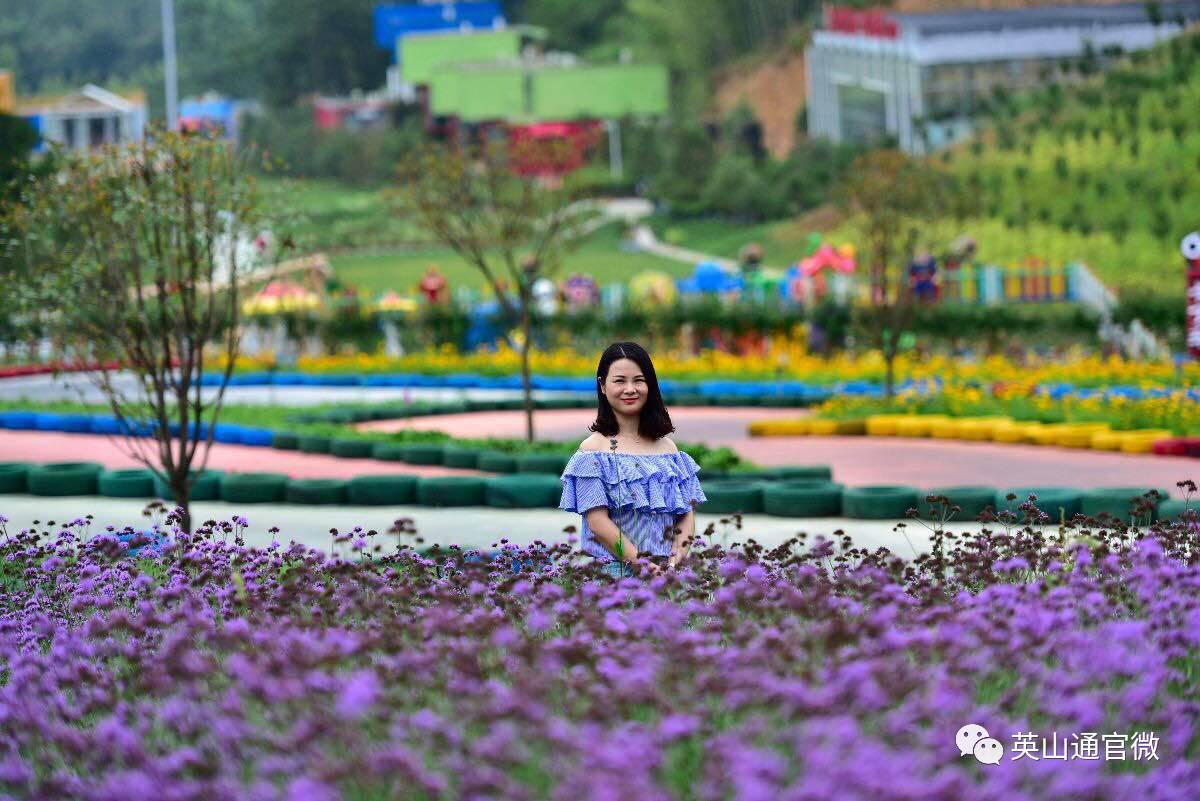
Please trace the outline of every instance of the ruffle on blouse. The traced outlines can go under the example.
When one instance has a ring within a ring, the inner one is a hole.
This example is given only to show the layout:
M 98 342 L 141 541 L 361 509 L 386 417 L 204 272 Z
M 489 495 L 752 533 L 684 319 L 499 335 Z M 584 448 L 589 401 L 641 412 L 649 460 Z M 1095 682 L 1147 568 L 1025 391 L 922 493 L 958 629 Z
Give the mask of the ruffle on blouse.
M 561 510 L 582 513 L 597 506 L 621 509 L 632 507 L 639 511 L 655 513 L 686 514 L 691 508 L 691 501 L 702 503 L 707 500 L 696 474 L 702 468 L 684 451 L 665 454 L 614 454 L 597 451 L 579 451 L 572 457 L 561 476 L 563 491 L 559 506 Z

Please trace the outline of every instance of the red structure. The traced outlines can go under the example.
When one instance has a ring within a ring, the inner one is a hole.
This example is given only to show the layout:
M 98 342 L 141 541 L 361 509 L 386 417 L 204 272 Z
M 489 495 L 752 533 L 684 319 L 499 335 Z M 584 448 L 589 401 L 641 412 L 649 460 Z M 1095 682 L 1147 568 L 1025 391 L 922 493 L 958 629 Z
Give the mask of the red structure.
M 601 140 L 603 128 L 599 121 L 557 122 L 509 126 L 507 130 L 511 159 L 518 174 L 529 176 L 561 176 L 578 169 L 584 163 L 588 150 Z
M 859 10 L 851 8 L 828 5 L 825 9 L 825 28 L 833 32 L 856 34 L 889 39 L 898 38 L 899 28 L 898 23 L 884 12 L 877 10 Z

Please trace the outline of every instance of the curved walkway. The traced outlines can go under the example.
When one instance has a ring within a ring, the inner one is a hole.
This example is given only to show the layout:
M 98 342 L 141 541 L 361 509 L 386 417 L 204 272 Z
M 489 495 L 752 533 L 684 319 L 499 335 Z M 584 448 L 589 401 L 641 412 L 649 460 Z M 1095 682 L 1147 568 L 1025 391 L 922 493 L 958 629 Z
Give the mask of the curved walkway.
M 868 437 L 751 437 L 745 432 L 748 420 L 798 415 L 797 409 L 682 407 L 672 411 L 676 440 L 730 447 L 742 457 L 763 465 L 830 464 L 836 480 L 849 485 L 904 483 L 922 487 L 976 484 L 1000 487 L 1050 485 L 1083 487 L 1144 486 L 1169 490 L 1173 497 L 1183 497 L 1174 484 L 1187 478 L 1200 482 L 1200 459 L 976 442 Z M 225 470 L 279 472 L 298 477 L 344 478 L 362 474 L 479 475 L 479 471 L 359 459 L 214 443 L 208 466 Z M 96 461 L 113 468 L 138 466 L 113 439 L 104 436 L 6 430 L 0 433 L 0 461 Z M 524 436 L 524 412 L 497 411 L 364 423 L 359 427 L 371 430 L 440 430 L 456 436 L 518 438 Z M 535 430 L 540 440 L 579 442 L 587 436 L 594 412 L 585 409 L 535 411 Z
M 423 476 L 464 475 L 489 475 L 476 470 L 414 465 L 365 459 L 347 459 L 324 454 L 313 454 L 214 442 L 210 452 L 207 467 L 220 470 L 242 472 L 279 472 L 298 478 L 350 478 L 358 475 L 402 473 Z M 143 466 L 129 455 L 119 440 L 107 436 L 50 432 L 5 430 L 0 433 L 0 461 L 54 462 L 59 461 L 94 461 L 111 469 Z
M 923 487 L 977 484 L 1000 487 L 1033 486 L 1115 487 L 1143 486 L 1169 490 L 1173 497 L 1183 497 L 1174 483 L 1190 478 L 1200 484 L 1200 460 L 1185 458 L 1024 445 L 885 437 L 750 437 L 745 430 L 749 420 L 796 417 L 804 412 L 794 409 L 681 407 L 670 411 L 677 429 L 674 439 L 730 447 L 743 458 L 762 465 L 829 464 L 836 480 L 850 486 L 874 484 L 908 484 Z M 438 430 L 464 437 L 522 437 L 525 429 L 524 412 L 500 411 L 366 423 L 359 428 L 391 431 L 403 429 Z M 543 440 L 582 440 L 595 414 L 589 409 L 535 411 L 535 434 Z

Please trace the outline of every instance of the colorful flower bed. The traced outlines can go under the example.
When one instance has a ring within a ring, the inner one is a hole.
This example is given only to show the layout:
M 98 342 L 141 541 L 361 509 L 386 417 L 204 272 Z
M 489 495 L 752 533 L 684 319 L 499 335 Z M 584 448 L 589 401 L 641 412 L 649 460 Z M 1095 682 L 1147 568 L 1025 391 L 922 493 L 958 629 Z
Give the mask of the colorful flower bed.
M 948 387 L 943 392 L 930 394 L 902 392 L 890 401 L 881 398 L 847 397 L 832 398 L 814 409 L 817 416 L 834 420 L 865 419 L 872 415 L 902 414 L 941 415 L 951 418 L 1002 416 L 1013 420 L 1044 423 L 1103 423 L 1117 431 L 1163 429 L 1181 435 L 1200 433 L 1200 406 L 1183 390 L 1170 391 L 1159 397 L 1135 399 L 1118 395 L 1082 397 L 1064 395 L 1056 398 L 1044 393 L 1031 395 L 1027 385 L 1011 385 L 990 390 L 967 387 Z
M 503 544 L 494 556 L 452 549 L 420 554 L 396 541 L 408 530 L 401 520 L 394 535 L 356 530 L 343 539 L 353 558 L 332 558 L 297 545 L 248 550 L 239 543 L 246 519 L 205 523 L 192 537 L 167 527 L 166 537 L 141 538 L 133 530 L 90 536 L 86 519 L 19 533 L 0 530 L 1 792 L 12 798 L 345 800 L 354 799 L 870 799 L 1192 799 L 1199 784 L 1200 568 L 1195 517 L 1137 538 L 1127 530 L 1041 532 L 1007 518 L 988 534 L 956 539 L 934 535 L 932 552 L 907 563 L 891 554 L 799 540 L 768 553 L 756 545 L 699 545 L 681 570 L 656 579 L 614 581 L 568 558 L 569 545 L 523 549 Z M 982 762 L 959 732 L 967 725 L 985 728 L 1003 751 L 996 765 Z
M 1074 349 L 1065 356 L 1031 357 L 1022 364 L 999 356 L 970 361 L 937 355 L 902 354 L 896 361 L 897 380 L 939 379 L 949 385 L 968 383 L 1031 385 L 1069 383 L 1079 387 L 1102 387 L 1116 385 L 1153 386 L 1191 386 L 1200 384 L 1200 363 L 1186 362 L 1178 368 L 1171 361 L 1153 362 L 1097 357 Z M 858 355 L 844 354 L 826 358 L 811 355 L 802 342 L 781 336 L 773 339 L 767 352 L 740 354 L 712 350 L 693 355 L 672 351 L 654 352 L 656 370 L 662 380 L 697 381 L 716 379 L 743 380 L 798 380 L 822 385 L 852 381 L 883 382 L 886 370 L 882 355 L 873 351 Z M 417 373 L 431 375 L 474 373 L 491 376 L 521 375 L 520 353 L 502 345 L 494 352 L 486 350 L 464 353 L 450 347 L 393 358 L 380 354 L 300 358 L 296 369 L 315 374 Z M 531 354 L 531 371 L 543 375 L 585 377 L 594 375 L 597 354 L 560 349 L 549 351 L 536 351 Z M 261 359 L 241 358 L 236 365 L 239 370 L 260 371 L 273 365 L 270 356 Z

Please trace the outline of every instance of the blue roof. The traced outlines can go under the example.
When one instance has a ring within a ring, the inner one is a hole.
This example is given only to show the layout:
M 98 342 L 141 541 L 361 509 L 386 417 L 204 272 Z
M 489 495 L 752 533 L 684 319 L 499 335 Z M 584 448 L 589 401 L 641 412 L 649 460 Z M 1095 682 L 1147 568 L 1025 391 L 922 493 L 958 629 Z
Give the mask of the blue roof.
M 499 3 L 492 0 L 482 0 L 478 2 L 457 2 L 423 5 L 405 4 L 386 4 L 376 6 L 374 12 L 374 30 L 376 43 L 381 47 L 392 50 L 400 36 L 410 33 L 457 29 L 467 25 L 476 28 L 490 28 L 505 22 Z

